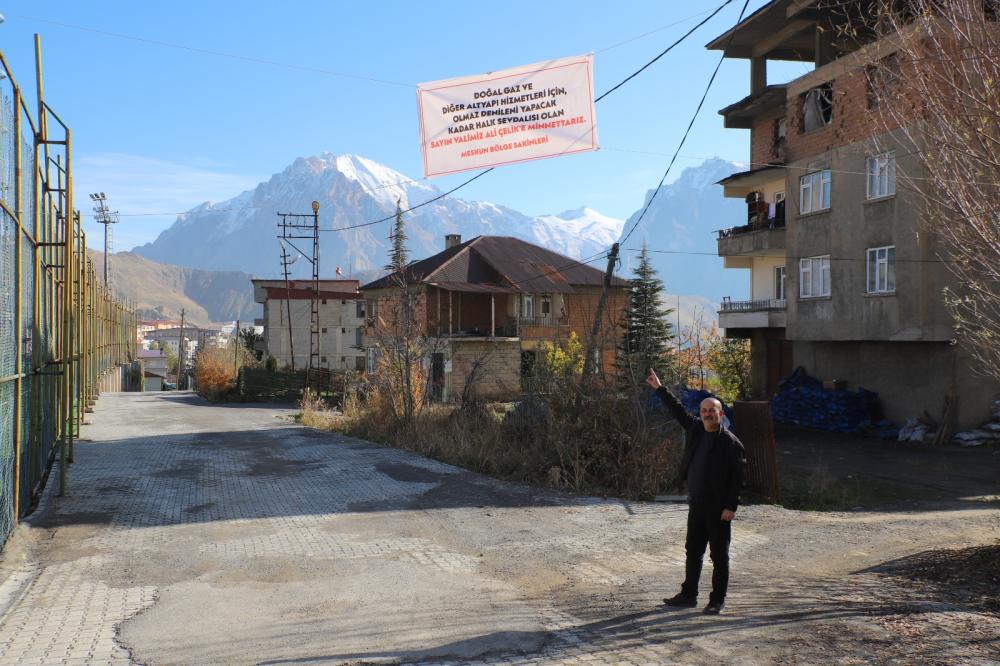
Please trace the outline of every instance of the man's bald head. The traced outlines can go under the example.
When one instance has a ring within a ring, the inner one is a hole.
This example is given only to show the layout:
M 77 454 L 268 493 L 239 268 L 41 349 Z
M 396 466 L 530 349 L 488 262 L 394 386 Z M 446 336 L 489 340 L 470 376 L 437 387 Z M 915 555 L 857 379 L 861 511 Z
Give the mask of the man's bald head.
M 706 397 L 700 404 L 700 416 L 706 430 L 711 432 L 718 431 L 721 426 L 721 420 L 723 411 L 722 402 L 713 397 Z

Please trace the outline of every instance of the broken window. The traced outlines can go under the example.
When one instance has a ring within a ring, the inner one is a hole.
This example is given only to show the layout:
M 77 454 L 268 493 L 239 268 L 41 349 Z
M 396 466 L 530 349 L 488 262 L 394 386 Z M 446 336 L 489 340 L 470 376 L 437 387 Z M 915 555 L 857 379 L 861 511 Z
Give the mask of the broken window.
M 866 68 L 868 86 L 867 95 L 868 108 L 875 108 L 884 100 L 888 100 L 898 93 L 899 83 L 901 78 L 899 60 L 896 54 L 892 54 L 877 63 Z
M 812 89 L 802 95 L 803 132 L 809 132 L 829 125 L 832 121 L 833 106 L 832 101 L 832 86 L 828 83 Z

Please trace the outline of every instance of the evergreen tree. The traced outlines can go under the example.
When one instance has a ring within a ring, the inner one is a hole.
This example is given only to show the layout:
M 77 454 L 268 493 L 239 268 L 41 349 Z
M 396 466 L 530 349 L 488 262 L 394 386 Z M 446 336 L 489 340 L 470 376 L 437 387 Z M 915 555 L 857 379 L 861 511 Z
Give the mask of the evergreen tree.
M 384 267 L 390 271 L 402 271 L 407 263 L 407 256 L 405 226 L 400 200 L 398 200 L 393 232 L 392 237 L 393 245 L 390 254 L 390 263 Z
M 674 337 L 673 328 L 668 319 L 673 310 L 662 306 L 661 297 L 664 286 L 650 262 L 647 246 L 644 241 L 639 257 L 639 264 L 634 270 L 634 276 L 630 281 L 629 295 L 622 324 L 623 332 L 618 352 L 618 365 L 625 381 L 630 384 L 641 382 L 649 368 L 653 368 L 662 376 L 667 376 L 671 360 L 671 341 Z

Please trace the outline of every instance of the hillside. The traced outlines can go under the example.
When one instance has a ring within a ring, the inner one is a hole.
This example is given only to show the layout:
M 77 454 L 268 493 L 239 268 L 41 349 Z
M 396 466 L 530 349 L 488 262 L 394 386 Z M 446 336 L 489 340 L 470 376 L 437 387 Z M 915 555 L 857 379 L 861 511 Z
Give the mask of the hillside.
M 250 275 L 239 271 L 210 271 L 158 263 L 131 252 L 122 252 L 111 255 L 110 264 L 112 286 L 118 295 L 135 303 L 143 318 L 179 318 L 181 309 L 185 310 L 187 320 L 195 324 L 241 319 L 248 320 L 260 316 L 260 306 L 254 302 Z M 99 274 L 103 276 L 103 253 L 89 249 L 89 254 Z

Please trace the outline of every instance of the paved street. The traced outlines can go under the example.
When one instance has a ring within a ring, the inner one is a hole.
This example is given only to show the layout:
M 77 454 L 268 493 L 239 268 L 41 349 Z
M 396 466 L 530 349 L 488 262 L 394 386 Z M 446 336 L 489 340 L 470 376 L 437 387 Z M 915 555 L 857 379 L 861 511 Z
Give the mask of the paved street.
M 709 619 L 697 610 L 667 611 L 659 599 L 674 592 L 682 576 L 684 506 L 586 498 L 506 484 L 398 450 L 295 426 L 288 410 L 258 406 L 211 406 L 189 392 L 103 395 L 78 445 L 66 497 L 58 498 L 55 469 L 42 504 L 7 545 L 0 568 L 0 664 L 152 663 L 750 663 L 811 661 L 854 654 L 903 659 L 917 656 L 899 637 L 903 620 L 929 661 L 987 661 L 1000 655 L 1000 621 L 994 616 L 919 589 L 912 596 L 876 568 L 882 563 L 930 547 L 970 545 L 995 539 L 995 510 L 981 503 L 898 513 L 801 514 L 772 507 L 745 507 L 734 527 L 733 587 L 724 616 Z

